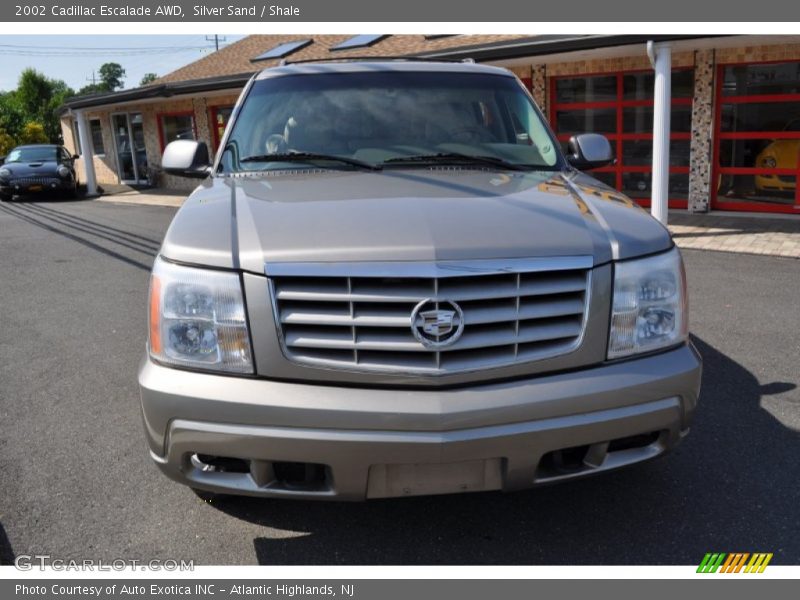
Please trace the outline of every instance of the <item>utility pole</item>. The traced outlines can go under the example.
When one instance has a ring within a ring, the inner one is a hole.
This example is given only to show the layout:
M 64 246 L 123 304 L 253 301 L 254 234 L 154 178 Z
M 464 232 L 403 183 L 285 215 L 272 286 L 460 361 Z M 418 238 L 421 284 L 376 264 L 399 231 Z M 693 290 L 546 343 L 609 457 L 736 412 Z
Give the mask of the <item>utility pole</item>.
M 213 41 L 215 44 L 215 51 L 219 51 L 219 45 L 220 41 L 224 42 L 226 41 L 226 37 L 215 34 L 212 39 L 210 36 L 206 36 L 206 41 Z
M 91 81 L 92 85 L 96 85 L 96 77 L 95 72 L 93 69 L 91 79 L 87 77 L 86 80 L 87 81 Z

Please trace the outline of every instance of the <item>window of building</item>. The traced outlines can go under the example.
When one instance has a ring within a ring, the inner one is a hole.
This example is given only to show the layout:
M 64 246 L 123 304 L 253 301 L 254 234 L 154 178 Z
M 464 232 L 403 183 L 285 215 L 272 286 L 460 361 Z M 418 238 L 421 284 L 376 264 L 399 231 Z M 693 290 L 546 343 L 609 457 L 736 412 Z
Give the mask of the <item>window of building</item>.
M 717 91 L 718 105 L 715 126 L 714 170 L 711 189 L 712 207 L 725 210 L 753 210 L 773 212 L 795 212 L 800 209 L 800 199 L 797 182 L 800 178 L 800 61 L 775 63 L 720 66 L 717 79 Z
M 101 156 L 105 154 L 104 144 L 102 134 L 102 126 L 99 118 L 93 118 L 88 120 L 89 129 L 92 140 L 94 154 Z M 82 156 L 83 152 L 82 144 L 77 120 L 73 120 L 72 123 L 73 138 L 75 147 L 75 153 Z
M 186 139 L 191 140 L 196 139 L 194 116 L 192 112 L 184 112 L 182 113 L 167 113 L 158 115 L 158 119 L 162 149 L 169 143 L 176 140 L 182 140 Z
M 89 122 L 90 134 L 91 134 L 93 150 L 95 155 L 103 156 L 105 152 L 102 130 L 102 125 L 100 119 L 90 119 Z
M 551 83 L 550 119 L 560 141 L 565 148 L 570 137 L 578 133 L 591 132 L 600 133 L 608 137 L 617 157 L 617 164 L 592 171 L 594 177 L 648 206 L 651 195 L 652 167 L 653 96 L 654 75 L 652 71 L 636 71 L 577 77 L 555 77 Z M 690 69 L 673 70 L 672 82 L 669 193 L 671 208 L 687 207 L 689 171 L 692 99 L 694 84 L 694 72 Z
M 281 43 L 251 60 L 251 62 L 281 58 L 283 58 L 307 46 L 312 43 L 313 39 L 304 39 L 290 42 Z
M 211 120 L 211 125 L 214 148 L 218 148 L 221 141 L 226 127 L 230 119 L 233 110 L 233 106 L 219 106 L 210 108 Z
M 80 140 L 78 124 L 76 119 L 72 119 L 72 128 L 74 148 L 75 153 L 82 156 L 81 140 Z
M 382 40 L 388 36 L 380 34 L 381 35 L 356 35 L 330 48 L 332 51 L 368 47 Z

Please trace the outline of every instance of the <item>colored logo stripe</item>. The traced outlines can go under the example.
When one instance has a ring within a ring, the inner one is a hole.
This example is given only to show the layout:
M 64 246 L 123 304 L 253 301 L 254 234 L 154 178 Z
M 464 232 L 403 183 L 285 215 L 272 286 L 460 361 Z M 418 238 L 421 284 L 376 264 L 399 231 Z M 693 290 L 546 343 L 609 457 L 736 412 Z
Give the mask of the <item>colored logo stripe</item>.
M 750 562 L 744 570 L 745 573 L 763 573 L 773 556 L 773 553 L 758 553 L 754 554 Z
M 773 556 L 773 553 L 731 553 L 706 553 L 697 569 L 697 573 L 715 573 L 718 571 L 721 573 L 763 573 Z
M 726 557 L 726 553 L 706 553 L 697 570 L 698 573 L 715 573 L 725 558 Z

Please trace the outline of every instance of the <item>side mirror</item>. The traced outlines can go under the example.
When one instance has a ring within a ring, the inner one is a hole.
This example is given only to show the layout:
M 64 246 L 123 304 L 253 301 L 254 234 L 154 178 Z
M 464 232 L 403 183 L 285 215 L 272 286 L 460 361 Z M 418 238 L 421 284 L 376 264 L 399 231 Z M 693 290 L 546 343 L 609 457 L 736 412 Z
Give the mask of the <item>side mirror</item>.
M 76 154 L 74 154 L 73 156 L 72 154 L 72 159 L 75 160 L 76 160 L 80 159 L 80 155 Z
M 587 170 L 602 167 L 611 164 L 615 161 L 614 153 L 610 143 L 606 137 L 602 135 L 593 133 L 586 133 L 571 137 L 568 143 L 567 161 L 576 168 L 582 170 Z
M 177 140 L 167 144 L 162 157 L 162 168 L 164 172 L 183 177 L 203 179 L 209 175 L 211 167 L 208 149 L 205 143 L 192 140 Z

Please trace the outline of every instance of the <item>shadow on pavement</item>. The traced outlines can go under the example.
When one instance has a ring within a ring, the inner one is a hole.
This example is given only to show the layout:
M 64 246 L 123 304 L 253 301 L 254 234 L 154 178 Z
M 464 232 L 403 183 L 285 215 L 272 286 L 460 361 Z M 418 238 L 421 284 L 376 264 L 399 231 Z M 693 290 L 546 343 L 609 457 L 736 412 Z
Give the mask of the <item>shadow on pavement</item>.
M 386 500 L 355 504 L 278 501 L 237 497 L 217 498 L 211 506 L 233 517 L 280 531 L 253 540 L 257 562 L 268 564 L 698 564 L 706 551 L 758 551 L 775 553 L 774 564 L 798 562 L 800 541 L 795 527 L 800 520 L 800 506 L 797 482 L 800 478 L 800 461 L 796 460 L 798 433 L 780 423 L 760 405 L 761 397 L 794 389 L 796 383 L 774 381 L 762 386 L 751 372 L 699 339 L 693 339 L 705 360 L 701 399 L 691 435 L 664 459 L 586 480 L 510 494 L 490 493 Z M 783 477 L 775 481 L 775 464 L 782 465 Z M 736 527 L 745 519 L 754 527 Z
M 8 538 L 1 522 L 0 525 L 0 566 L 6 565 L 13 565 L 15 557 Z
M 118 260 L 129 265 L 149 272 L 152 266 L 152 260 L 142 262 L 120 253 L 126 250 L 141 254 L 150 259 L 155 258 L 160 245 L 158 241 L 98 222 L 92 221 L 40 205 L 25 203 L 0 203 L 0 210 L 25 222 L 78 243 L 86 247 Z M 112 246 L 102 245 L 104 241 Z

